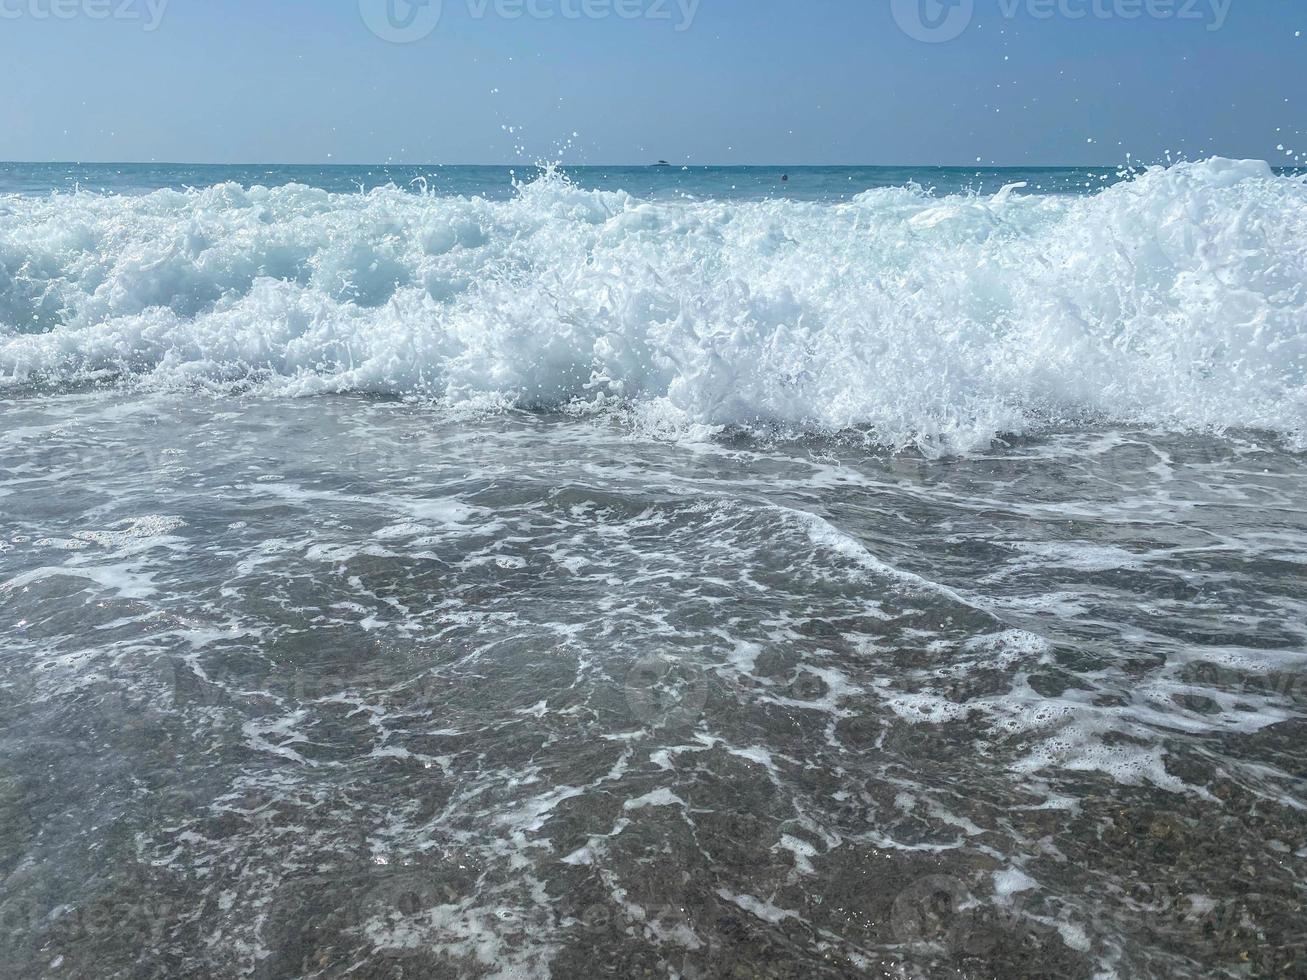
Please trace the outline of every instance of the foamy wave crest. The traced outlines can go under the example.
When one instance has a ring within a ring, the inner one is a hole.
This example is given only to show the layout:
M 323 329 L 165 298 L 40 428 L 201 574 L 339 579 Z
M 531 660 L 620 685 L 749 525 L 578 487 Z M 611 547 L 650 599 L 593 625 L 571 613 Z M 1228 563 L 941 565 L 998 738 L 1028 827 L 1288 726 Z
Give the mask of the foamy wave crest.
M 523 187 L 512 201 L 420 196 L 394 188 L 343 196 L 301 186 L 243 189 L 235 185 L 126 197 L 81 194 L 0 200 L 0 385 L 63 384 L 107 375 L 164 385 L 245 380 L 288 395 L 351 391 L 423 395 L 458 403 L 488 399 L 528 408 L 615 404 L 678 426 L 765 426 L 818 433 L 858 428 L 886 444 L 962 450 L 1055 421 L 1101 417 L 1188 428 L 1256 427 L 1278 431 L 1302 446 L 1307 411 L 1307 182 L 1274 174 L 1264 162 L 1215 160 L 1156 169 L 1087 198 L 1026 195 L 1010 188 L 993 197 L 935 197 L 917 188 L 870 191 L 847 203 L 655 201 L 576 188 L 553 174 Z

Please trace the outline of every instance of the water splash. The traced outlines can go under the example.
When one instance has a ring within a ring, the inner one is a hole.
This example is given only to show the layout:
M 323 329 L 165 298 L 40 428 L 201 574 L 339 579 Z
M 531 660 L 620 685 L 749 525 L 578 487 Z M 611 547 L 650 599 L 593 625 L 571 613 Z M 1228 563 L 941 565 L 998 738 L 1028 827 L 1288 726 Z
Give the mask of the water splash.
M 254 383 L 268 393 L 298 396 L 345 391 L 422 396 L 455 405 L 493 403 L 531 409 L 618 407 L 655 434 L 700 433 L 723 427 L 826 433 L 855 429 L 886 445 L 955 452 L 984 447 L 995 437 L 1088 418 L 1140 422 L 1184 430 L 1268 429 L 1301 448 L 1307 428 L 1307 181 L 1275 175 L 1265 162 L 1214 159 L 1152 170 L 1088 197 L 1034 195 L 1013 186 L 994 196 L 935 196 L 917 187 L 873 190 L 844 203 L 643 200 L 622 192 L 586 191 L 549 171 L 507 201 L 408 194 L 397 187 L 340 195 L 299 185 L 245 189 L 233 184 L 128 197 L 87 194 L 0 198 L 0 386 L 65 385 L 106 378 L 154 386 Z

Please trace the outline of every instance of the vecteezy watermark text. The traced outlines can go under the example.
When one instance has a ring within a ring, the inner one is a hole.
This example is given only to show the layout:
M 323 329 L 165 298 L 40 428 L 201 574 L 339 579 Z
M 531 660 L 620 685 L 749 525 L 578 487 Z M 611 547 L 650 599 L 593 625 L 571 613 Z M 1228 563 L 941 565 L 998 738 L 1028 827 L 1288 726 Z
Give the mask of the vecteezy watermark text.
M 126 21 L 140 22 L 146 32 L 154 32 L 161 24 L 170 0 L 0 0 L 0 20 L 70 20 L 79 19 Z
M 1208 31 L 1221 31 L 1227 20 L 1234 0 L 891 0 L 891 12 L 900 29 L 914 39 L 929 43 L 942 43 L 956 39 L 970 27 L 978 6 L 988 3 L 995 5 L 1003 19 L 1014 20 L 1022 14 L 1034 20 L 1128 20 L 1149 19 L 1163 21 L 1171 20 L 1205 24 Z
M 670 22 L 676 32 L 688 31 L 696 17 L 701 0 L 459 0 L 465 5 L 467 15 L 471 20 L 498 19 L 509 21 L 522 20 L 605 20 L 609 19 L 663 21 Z M 396 43 L 410 43 L 424 39 L 436 29 L 444 11 L 443 0 L 359 0 L 359 9 L 365 24 L 381 39 Z

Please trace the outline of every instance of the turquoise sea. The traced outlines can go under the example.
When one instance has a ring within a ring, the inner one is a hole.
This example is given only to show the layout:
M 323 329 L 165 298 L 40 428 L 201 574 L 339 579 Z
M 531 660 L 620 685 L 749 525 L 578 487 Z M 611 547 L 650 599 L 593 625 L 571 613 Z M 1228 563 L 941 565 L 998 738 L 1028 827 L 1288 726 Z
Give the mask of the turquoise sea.
M 1053 193 L 1085 193 L 1122 178 L 1122 166 L 1092 168 L 866 167 L 811 167 L 563 166 L 561 170 L 583 188 L 626 191 L 644 197 L 692 197 L 750 200 L 774 198 L 807 201 L 840 201 L 871 189 L 899 187 L 913 182 L 941 193 L 994 193 L 1007 183 L 1027 181 L 1032 190 Z M 541 171 L 536 165 L 498 166 L 387 166 L 236 165 L 0 163 L 0 193 L 42 194 L 80 189 L 102 193 L 131 194 L 163 189 L 195 188 L 230 182 L 245 186 L 279 186 L 296 183 L 342 194 L 389 185 L 447 195 L 478 195 L 500 200 L 513 196 L 513 180 L 530 180 Z

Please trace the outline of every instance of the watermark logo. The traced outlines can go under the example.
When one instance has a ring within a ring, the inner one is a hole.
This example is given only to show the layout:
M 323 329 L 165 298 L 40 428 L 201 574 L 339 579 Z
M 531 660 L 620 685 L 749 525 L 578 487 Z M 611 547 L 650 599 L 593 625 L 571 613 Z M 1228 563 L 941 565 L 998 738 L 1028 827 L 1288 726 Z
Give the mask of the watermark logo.
M 378 37 L 390 43 L 405 44 L 421 41 L 434 32 L 442 17 L 442 0 L 359 0 L 360 13 L 366 26 Z
M 902 31 L 913 39 L 927 43 L 943 43 L 958 38 L 968 28 L 974 14 L 974 0 L 891 0 L 892 15 Z
M 537 21 L 623 20 L 667 21 L 678 34 L 691 28 L 702 0 L 465 0 L 467 18 L 473 21 L 492 19 L 514 21 L 525 19 Z M 442 0 L 359 0 L 360 11 L 366 25 L 380 39 L 394 43 L 411 43 L 429 37 L 441 20 Z
M 937 944 L 951 952 L 963 950 L 976 924 L 974 914 L 968 911 L 972 901 L 970 892 L 959 879 L 945 875 L 930 875 L 913 882 L 896 897 L 891 910 L 891 928 L 897 941 L 907 944 Z
M 656 728 L 685 728 L 694 726 L 702 714 L 708 698 L 708 681 L 705 672 L 698 665 L 675 659 L 655 657 L 648 657 L 637 662 L 627 675 L 625 689 L 627 702 L 634 717 L 648 726 Z
M 80 19 L 138 22 L 148 34 L 160 28 L 170 0 L 0 0 L 0 20 L 14 20 L 27 19 L 36 21 Z
M 1227 21 L 1233 0 L 984 0 L 996 3 L 998 16 L 1010 22 L 1022 16 L 1036 21 L 1131 20 L 1145 19 L 1197 23 L 1202 23 L 1210 33 L 1221 30 Z M 891 11 L 898 26 L 909 37 L 922 42 L 936 44 L 955 40 L 969 28 L 976 14 L 976 0 L 891 0 Z

